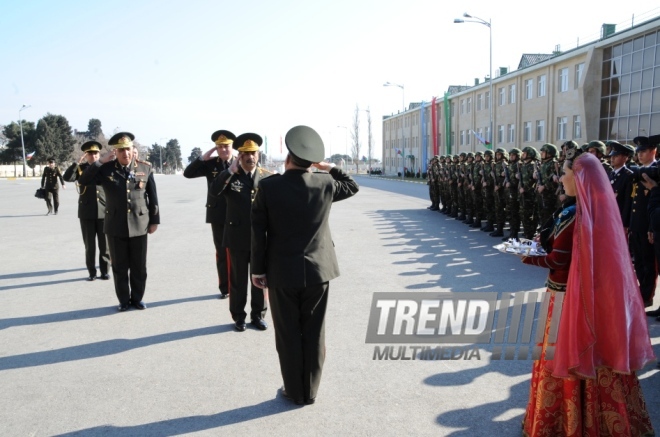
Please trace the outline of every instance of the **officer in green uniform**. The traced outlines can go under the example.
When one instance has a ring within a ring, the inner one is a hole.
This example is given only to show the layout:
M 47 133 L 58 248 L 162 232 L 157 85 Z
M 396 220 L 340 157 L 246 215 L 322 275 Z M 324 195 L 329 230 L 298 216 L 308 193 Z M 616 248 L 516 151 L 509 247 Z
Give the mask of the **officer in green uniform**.
M 59 191 L 58 178 L 64 190 L 66 189 L 62 175 L 59 168 L 55 164 L 54 158 L 47 159 L 48 165 L 43 171 L 41 182 L 41 187 L 46 190 L 46 195 L 45 200 L 47 205 L 48 211 L 46 215 L 53 213 L 53 205 L 54 207 L 54 214 L 57 215 L 59 206 Z M 51 196 L 52 198 L 52 204 L 51 201 Z
M 504 237 L 504 232 L 503 231 L 506 220 L 506 189 L 505 185 L 507 180 L 506 176 L 508 160 L 508 154 L 505 148 L 497 148 L 495 152 L 494 175 L 494 204 L 496 229 L 489 235 L 495 237 Z
M 113 151 L 92 164 L 83 172 L 79 179 L 81 185 L 103 185 L 106 197 L 104 231 L 107 237 L 112 264 L 112 270 L 116 294 L 119 301 L 119 311 L 126 311 L 131 304 L 141 311 L 147 307 L 142 300 L 145 292 L 147 273 L 146 263 L 147 247 L 147 234 L 155 233 L 160 223 L 158 199 L 152 170 L 149 163 L 135 159 L 133 143 L 134 135 L 128 132 L 120 132 L 111 137 L 108 144 L 114 147 Z
M 475 154 L 475 160 L 473 164 L 472 179 L 472 191 L 475 214 L 474 222 L 469 226 L 475 228 L 481 228 L 481 221 L 484 220 L 483 206 L 484 204 L 482 195 L 483 185 L 483 152 L 477 151 Z
M 99 255 L 98 262 L 102 280 L 108 280 L 110 277 L 108 273 L 109 255 L 106 242 L 106 237 L 103 231 L 106 202 L 104 188 L 100 185 L 93 183 L 88 185 L 78 184 L 77 188 L 79 196 L 78 205 L 78 216 L 80 223 L 85 250 L 86 265 L 89 273 L 87 281 L 93 281 L 97 278 L 96 263 L 96 247 L 98 241 Z M 86 141 L 81 147 L 83 154 L 78 162 L 71 165 L 64 173 L 63 179 L 69 182 L 76 182 L 87 168 L 99 159 L 102 146 L 98 141 Z
M 474 166 L 474 153 L 469 151 L 466 155 L 466 161 L 464 165 L 463 189 L 466 208 L 466 217 L 463 221 L 464 224 L 470 225 L 474 223 L 474 201 L 472 189 L 472 174 Z
M 465 166 L 466 152 L 459 153 L 459 161 L 457 165 L 457 188 L 458 210 L 458 215 L 455 220 L 464 221 L 466 218 L 466 205 L 464 193 L 463 183 L 465 176 Z
M 228 297 L 229 289 L 229 275 L 226 250 L 222 244 L 226 217 L 226 201 L 224 196 L 215 196 L 211 190 L 211 185 L 219 173 L 229 168 L 234 159 L 231 154 L 232 144 L 236 137 L 233 133 L 227 130 L 218 130 L 210 136 L 215 146 L 209 150 L 191 163 L 184 171 L 184 177 L 189 178 L 205 177 L 207 181 L 206 223 L 211 224 L 214 245 L 216 250 L 216 268 L 218 276 L 218 285 L 220 292 L 219 298 L 224 299 Z
M 483 185 L 482 195 L 484 204 L 483 206 L 485 217 L 487 221 L 485 226 L 481 230 L 485 232 L 494 232 L 495 210 L 495 194 L 494 190 L 495 184 L 495 170 L 493 160 L 494 154 L 492 150 L 486 150 L 484 153 L 483 174 L 482 187 Z
M 450 213 L 449 216 L 454 218 L 458 217 L 458 177 L 459 179 L 458 170 L 459 155 L 454 155 L 452 159 L 448 169 L 449 177 L 449 181 L 448 181 L 450 193 L 451 203 Z
M 560 172 L 560 168 L 556 156 L 558 151 L 555 145 L 547 143 L 541 147 L 541 162 L 539 170 L 540 178 L 537 182 L 537 191 L 540 195 L 541 205 L 540 204 L 539 222 L 542 227 L 553 226 L 553 223 L 547 223 L 553 216 L 553 214 L 560 205 L 558 199 L 558 192 Z
M 520 169 L 520 183 L 519 188 L 521 208 L 521 219 L 525 238 L 532 240 L 535 234 L 538 226 L 537 200 L 536 191 L 536 178 L 538 154 L 536 149 L 530 146 L 528 146 L 522 149 L 522 163 Z
M 438 191 L 438 180 L 437 182 L 438 174 L 438 156 L 436 155 L 430 160 L 430 164 L 427 173 L 427 183 L 429 187 L 429 195 L 431 202 L 431 206 L 426 208 L 432 211 L 438 211 L 439 209 L 440 197 Z
M 520 207 L 520 196 L 519 191 L 520 173 L 520 165 L 519 158 L 522 153 L 518 148 L 512 148 L 509 152 L 509 162 L 505 170 L 505 188 L 506 208 L 509 220 L 509 234 L 503 240 L 519 238 L 521 214 Z
M 440 158 L 439 175 L 438 182 L 441 195 L 442 208 L 440 212 L 447 215 L 451 213 L 451 198 L 449 186 L 449 173 L 450 157 L 442 155 Z
M 240 153 L 227 170 L 221 172 L 212 183 L 211 190 L 214 195 L 225 196 L 227 208 L 223 240 L 223 245 L 227 250 L 230 267 L 229 272 L 229 286 L 230 290 L 229 301 L 230 311 L 237 331 L 242 332 L 246 330 L 246 308 L 248 291 L 251 242 L 250 227 L 251 219 L 250 214 L 252 202 L 256 194 L 259 181 L 273 174 L 257 166 L 259 159 L 259 149 L 264 140 L 257 133 L 245 133 L 238 136 L 233 143 L 233 148 Z M 266 330 L 268 326 L 264 319 L 267 309 L 265 294 L 263 290 L 253 285 L 250 287 L 251 305 L 251 325 L 260 330 Z
M 613 169 L 610 163 L 605 159 L 606 155 L 606 146 L 603 142 L 596 140 L 589 142 L 587 148 L 587 152 L 588 152 L 594 155 L 600 160 L 607 175 L 609 176 Z

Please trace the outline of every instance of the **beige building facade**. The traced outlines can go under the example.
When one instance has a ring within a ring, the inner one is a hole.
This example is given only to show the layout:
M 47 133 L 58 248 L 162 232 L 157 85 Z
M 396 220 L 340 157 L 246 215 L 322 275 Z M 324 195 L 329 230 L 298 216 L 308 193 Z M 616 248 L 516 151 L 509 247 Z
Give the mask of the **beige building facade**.
M 405 112 L 383 117 L 383 173 L 395 176 L 404 169 L 413 173 L 424 172 L 431 156 L 483 150 L 489 147 L 481 141 L 491 140 L 493 150 L 501 146 L 507 150 L 532 146 L 538 149 L 545 143 L 559 145 L 568 140 L 574 140 L 580 144 L 596 139 L 631 143 L 634 137 L 660 134 L 660 17 L 623 31 L 611 34 L 600 40 L 566 52 L 547 55 L 523 55 L 518 70 L 502 73 L 492 81 L 493 99 L 490 95 L 490 85 L 487 80 L 470 87 L 453 86 L 441 97 L 425 102 L 411 104 Z M 492 136 L 489 128 L 491 102 L 493 119 Z

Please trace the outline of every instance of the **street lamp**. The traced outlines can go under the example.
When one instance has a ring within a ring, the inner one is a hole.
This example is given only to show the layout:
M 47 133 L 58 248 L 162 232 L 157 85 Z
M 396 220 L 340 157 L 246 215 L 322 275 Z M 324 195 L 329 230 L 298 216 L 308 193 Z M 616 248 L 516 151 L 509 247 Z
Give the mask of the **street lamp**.
M 21 111 L 30 107 L 30 105 L 22 105 L 22 106 L 19 110 L 19 122 L 21 138 L 22 149 L 23 159 L 23 176 L 25 179 L 26 175 L 26 157 L 22 127 Z
M 491 20 L 487 21 L 478 17 L 469 15 L 468 13 L 464 13 L 462 17 L 467 18 L 470 20 L 458 19 L 454 19 L 454 23 L 476 23 L 484 25 L 489 28 L 490 51 L 490 57 L 489 90 L 489 106 L 490 139 L 491 148 L 493 143 L 492 139 L 494 134 L 493 127 L 493 106 L 494 98 L 493 93 L 492 74 L 493 76 L 492 67 L 492 33 Z
M 403 84 L 399 84 L 391 83 L 389 81 L 383 84 L 384 87 L 394 86 L 399 87 L 402 91 L 402 107 L 404 113 L 405 111 L 405 93 L 404 86 Z

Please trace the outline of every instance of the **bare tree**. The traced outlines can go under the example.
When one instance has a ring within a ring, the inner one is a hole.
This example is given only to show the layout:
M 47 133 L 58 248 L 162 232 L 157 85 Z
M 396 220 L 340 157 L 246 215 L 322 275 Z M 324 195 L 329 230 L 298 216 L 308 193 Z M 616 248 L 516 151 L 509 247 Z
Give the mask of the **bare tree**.
M 360 141 L 360 131 L 359 108 L 357 104 L 355 109 L 351 134 L 352 140 L 351 152 L 353 160 L 356 166 L 356 173 L 360 172 L 359 171 L 359 158 L 361 146 Z
M 371 174 L 371 164 L 373 148 L 372 124 L 370 109 L 369 106 L 366 111 L 368 115 L 368 146 L 367 144 L 368 151 L 367 149 L 368 155 L 368 173 Z

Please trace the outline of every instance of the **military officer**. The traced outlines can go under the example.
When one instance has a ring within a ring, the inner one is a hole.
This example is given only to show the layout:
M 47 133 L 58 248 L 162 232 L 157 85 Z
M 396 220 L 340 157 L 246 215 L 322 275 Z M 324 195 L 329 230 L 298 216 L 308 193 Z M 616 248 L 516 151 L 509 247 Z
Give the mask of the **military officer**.
M 494 154 L 492 150 L 486 150 L 484 153 L 483 173 L 482 188 L 483 208 L 486 220 L 486 225 L 480 229 L 489 233 L 494 231 L 495 213 L 495 193 L 494 189 L 495 185 L 495 172 L 493 160 Z
M 232 144 L 236 137 L 233 133 L 227 130 L 218 130 L 211 135 L 211 139 L 214 143 L 214 147 L 209 150 L 191 163 L 184 171 L 184 177 L 189 178 L 205 177 L 207 181 L 206 222 L 211 224 L 214 245 L 216 250 L 216 266 L 218 277 L 218 285 L 220 292 L 220 299 L 228 298 L 229 288 L 229 275 L 226 250 L 222 243 L 223 239 L 226 215 L 226 201 L 224 196 L 216 196 L 211 189 L 211 184 L 219 174 L 230 166 L 234 159 L 232 155 Z
M 459 155 L 454 155 L 451 163 L 449 167 L 449 183 L 451 202 L 451 211 L 449 215 L 450 217 L 457 218 L 459 213 L 458 214 L 459 206 L 458 194 L 459 164 Z
M 59 206 L 59 191 L 58 178 L 64 190 L 66 187 L 61 173 L 59 167 L 56 166 L 54 158 L 47 159 L 48 165 L 43 172 L 40 186 L 46 190 L 46 195 L 45 200 L 47 205 L 48 211 L 46 215 L 53 213 L 53 205 L 54 207 L 54 214 L 57 215 Z M 51 196 L 52 198 L 52 204 L 51 201 Z
M 526 146 L 522 151 L 520 171 L 520 177 L 519 192 L 521 196 L 521 218 L 523 229 L 524 237 L 531 240 L 535 235 L 538 225 L 536 186 L 536 181 L 535 177 L 537 165 L 538 153 L 536 149 L 530 146 Z
M 546 143 L 541 148 L 541 163 L 539 169 L 539 178 L 537 181 L 537 191 L 540 195 L 539 222 L 542 227 L 547 226 L 553 226 L 552 224 L 548 225 L 548 220 L 552 219 L 554 211 L 559 207 L 558 198 L 558 191 L 560 172 L 560 168 L 556 158 L 558 151 L 556 147 L 552 144 Z
M 522 153 L 518 148 L 512 148 L 509 152 L 509 161 L 505 175 L 506 179 L 505 186 L 505 195 L 507 202 L 506 207 L 509 219 L 509 235 L 502 240 L 513 239 L 518 239 L 519 237 L 521 216 L 519 187 L 520 179 L 520 165 L 519 158 Z
M 229 300 L 230 311 L 237 331 L 242 332 L 246 329 L 246 316 L 245 307 L 247 303 L 247 293 L 250 274 L 249 270 L 251 246 L 250 221 L 251 204 L 256 194 L 259 181 L 272 174 L 257 166 L 259 159 L 259 148 L 263 141 L 261 137 L 254 133 L 244 133 L 236 138 L 233 143 L 233 148 L 239 152 L 238 156 L 227 169 L 221 172 L 212 183 L 211 189 L 213 194 L 219 196 L 225 196 L 227 207 L 223 243 L 227 250 L 230 267 L 229 272 L 230 295 Z M 268 326 L 264 319 L 267 309 L 264 291 L 252 284 L 251 289 L 251 324 L 259 330 L 266 330 Z
M 300 405 L 314 403 L 320 382 L 325 353 L 324 322 L 329 290 L 329 281 L 340 275 L 329 225 L 329 217 L 332 203 L 351 197 L 358 192 L 358 184 L 333 164 L 322 162 L 325 155 L 322 139 L 313 129 L 306 126 L 296 126 L 286 134 L 285 141 L 288 151 L 284 173 L 261 181 L 252 209 L 252 282 L 260 287 L 269 287 L 277 349 L 284 386 L 283 395 Z M 316 169 L 329 173 L 314 173 L 309 171 L 312 164 Z
M 481 229 L 481 222 L 484 218 L 483 206 L 484 204 L 482 195 L 483 185 L 483 152 L 477 151 L 475 154 L 475 160 L 473 164 L 472 179 L 472 189 L 473 201 L 475 212 L 475 217 L 470 227 Z
M 92 281 L 97 278 L 96 263 L 96 247 L 98 241 L 99 255 L 98 262 L 102 280 L 108 280 L 110 277 L 108 273 L 109 255 L 106 242 L 106 237 L 103 231 L 106 202 L 104 188 L 100 185 L 93 183 L 86 185 L 78 184 L 77 188 L 79 196 L 78 205 L 78 212 L 85 250 L 86 265 L 89 273 L 87 280 Z M 76 182 L 87 168 L 99 159 L 102 146 L 98 141 L 86 141 L 81 147 L 83 154 L 78 163 L 74 163 L 65 171 L 63 179 L 69 182 Z
M 506 189 L 505 184 L 508 179 L 507 176 L 508 154 L 505 148 L 497 148 L 495 152 L 494 175 L 494 204 L 496 229 L 488 235 L 495 237 L 504 237 L 504 232 L 503 231 L 506 220 Z
M 427 173 L 427 183 L 429 187 L 429 195 L 431 202 L 431 206 L 426 208 L 432 211 L 439 211 L 439 194 L 437 188 L 437 176 L 438 156 L 434 156 L 431 160 Z
M 457 178 L 457 192 L 458 214 L 455 219 L 461 221 L 466 220 L 466 203 L 464 194 L 463 183 L 465 177 L 466 157 L 467 156 L 466 152 L 462 152 L 457 156 L 459 156 L 459 160 L 456 166 Z
M 613 168 L 612 172 L 608 175 L 615 195 L 617 204 L 625 231 L 627 236 L 630 218 L 623 213 L 627 208 L 627 202 L 631 202 L 632 186 L 632 176 L 633 172 L 626 165 L 627 160 L 636 152 L 632 146 L 614 141 L 610 141 L 609 145 L 611 149 L 610 156 L 610 162 Z
M 474 200 L 472 190 L 472 175 L 474 164 L 474 153 L 469 151 L 466 155 L 466 161 L 464 165 L 463 190 L 463 194 L 466 206 L 465 211 L 466 218 L 462 222 L 469 225 L 474 224 Z
M 149 163 L 134 159 L 133 148 L 134 134 L 127 132 L 121 132 L 114 135 L 107 143 L 115 149 L 89 166 L 79 178 L 79 184 L 84 185 L 95 184 L 103 186 L 106 197 L 104 231 L 107 237 L 112 263 L 112 270 L 116 294 L 119 302 L 119 311 L 126 311 L 131 304 L 137 309 L 144 310 L 146 306 L 143 301 L 147 276 L 146 260 L 147 250 L 147 234 L 155 233 L 160 222 L 159 208 L 156 187 L 152 170 Z

